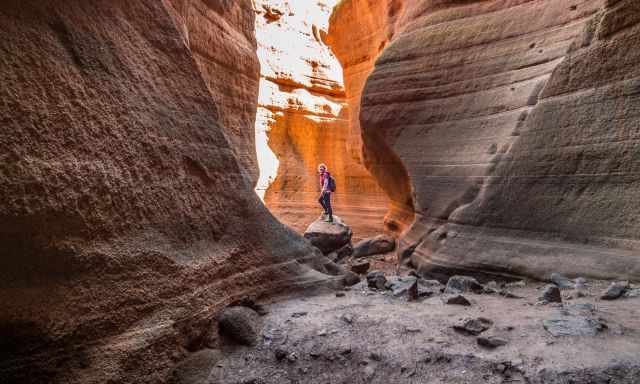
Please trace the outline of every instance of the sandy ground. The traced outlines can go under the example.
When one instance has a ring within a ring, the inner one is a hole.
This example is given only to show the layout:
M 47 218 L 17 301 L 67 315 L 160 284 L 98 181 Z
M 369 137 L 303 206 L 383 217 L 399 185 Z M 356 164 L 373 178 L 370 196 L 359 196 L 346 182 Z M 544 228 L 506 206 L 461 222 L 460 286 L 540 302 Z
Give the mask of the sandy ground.
M 564 304 L 536 304 L 545 283 L 529 282 L 523 287 L 512 287 L 509 291 L 523 298 L 508 298 L 495 294 L 464 294 L 473 304 L 469 307 L 445 304 L 441 294 L 416 302 L 408 302 L 406 297 L 394 297 L 390 291 L 377 291 L 367 288 L 366 281 L 345 292 L 345 297 L 336 297 L 335 292 L 324 292 L 309 296 L 283 299 L 266 305 L 269 313 L 263 317 L 263 329 L 260 341 L 256 347 L 225 346 L 223 356 L 210 373 L 209 383 L 246 383 L 553 383 L 640 383 L 640 298 L 623 298 L 613 301 L 599 300 L 600 293 L 609 283 L 590 281 L 586 298 L 566 299 L 571 291 L 563 291 Z M 543 328 L 543 320 L 553 318 L 569 318 L 588 314 L 608 327 L 594 336 L 574 336 L 554 337 Z M 476 337 L 455 332 L 452 326 L 467 318 L 485 317 L 493 321 L 493 325 L 480 336 L 497 336 L 507 341 L 507 345 L 492 350 L 479 346 Z M 593 312 L 575 304 L 593 304 Z

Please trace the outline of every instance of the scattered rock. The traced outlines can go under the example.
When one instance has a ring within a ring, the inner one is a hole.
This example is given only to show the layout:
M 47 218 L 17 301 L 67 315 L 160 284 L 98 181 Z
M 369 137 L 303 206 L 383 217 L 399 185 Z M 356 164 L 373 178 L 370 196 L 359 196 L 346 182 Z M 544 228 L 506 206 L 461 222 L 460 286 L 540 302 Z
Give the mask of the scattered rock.
M 606 325 L 591 317 L 585 316 L 570 316 L 566 317 L 556 318 L 545 320 L 543 321 L 543 325 L 546 330 L 555 337 L 566 336 L 594 336 L 599 332 L 606 328 Z
M 385 285 L 385 289 L 391 290 L 394 296 L 399 297 L 405 295 L 409 291 L 412 286 L 416 285 L 417 293 L 416 299 L 422 297 L 427 297 L 434 294 L 434 290 L 428 281 L 411 276 L 406 276 L 402 277 L 398 276 L 390 276 Z
M 467 276 L 460 276 L 452 276 L 448 281 L 445 289 L 445 293 L 454 294 L 465 293 L 471 291 L 477 293 L 483 292 L 484 288 L 475 278 Z
M 506 288 L 522 288 L 526 287 L 526 282 L 522 280 L 518 281 L 512 282 L 506 284 Z
M 621 281 L 617 282 L 612 282 L 610 285 L 600 298 L 606 300 L 613 300 L 617 299 L 622 296 L 629 286 L 628 281 Z
M 345 292 L 336 292 L 335 295 L 337 297 L 344 297 L 346 296 Z
M 633 289 L 627 289 L 624 294 L 625 297 L 630 297 L 628 298 L 635 297 L 640 297 L 640 288 L 635 288 Z
M 354 246 L 353 253 L 353 258 L 359 258 L 373 255 L 382 254 L 390 252 L 394 250 L 396 244 L 395 239 L 387 235 L 378 235 L 378 236 L 360 241 Z
M 419 296 L 418 287 L 418 282 L 416 279 L 410 286 L 407 291 L 408 302 L 409 301 L 414 301 L 418 300 Z
M 568 289 L 572 289 L 574 288 L 574 284 L 565 276 L 559 273 L 552 273 L 550 278 L 551 282 L 557 286 L 562 290 Z
M 494 336 L 484 337 L 481 336 L 477 338 L 477 342 L 480 346 L 491 349 L 494 349 L 500 346 L 503 346 L 509 343 L 505 340 Z
M 307 315 L 309 313 L 305 311 L 300 311 L 302 312 L 295 312 L 290 316 L 293 318 L 299 318 Z
M 370 267 L 370 263 L 367 261 L 360 261 L 360 262 L 353 263 L 351 267 L 351 271 L 358 274 L 366 274 Z
M 471 306 L 471 304 L 468 299 L 467 299 L 462 295 L 453 295 L 455 296 L 450 296 L 445 299 L 445 303 L 450 305 L 454 305 Z
M 345 272 L 341 280 L 343 286 L 348 287 L 352 286 L 359 283 L 361 280 L 359 276 L 355 273 L 351 271 L 345 271 Z
M 349 243 L 345 245 L 341 248 L 336 251 L 335 250 L 336 256 L 336 262 L 340 262 L 344 260 L 353 254 L 353 247 L 350 241 Z
M 288 355 L 289 354 L 286 350 L 279 348 L 277 348 L 274 352 L 274 353 L 276 360 L 281 361 L 285 359 Z
M 219 318 L 219 324 L 221 332 L 230 337 L 240 344 L 250 346 L 255 344 L 257 337 L 260 332 L 260 322 L 258 313 L 249 308 L 241 306 L 234 307 L 228 307 L 222 312 Z
M 352 231 L 350 227 L 343 222 L 342 219 L 334 215 L 334 221 L 331 223 L 325 222 L 322 217 L 313 222 L 307 229 L 304 234 L 304 237 L 311 242 L 311 244 L 315 246 L 321 250 L 323 254 L 327 255 L 342 248 L 346 245 L 350 243 L 352 235 Z
M 490 328 L 494 324 L 491 320 L 481 317 L 473 319 L 468 319 L 464 320 L 461 324 L 454 325 L 453 329 L 459 332 L 467 334 L 476 336 L 480 334 Z
M 553 284 L 548 284 L 550 285 L 545 286 L 540 300 L 547 303 L 561 303 L 562 301 L 561 295 L 559 287 Z
M 168 381 L 171 384 L 197 384 L 205 382 L 208 380 L 211 370 L 216 366 L 217 362 L 221 360 L 223 356 L 220 351 L 211 349 L 204 349 L 193 353 L 188 356 L 175 366 Z
M 381 290 L 385 288 L 385 283 L 386 285 L 387 280 L 383 272 L 377 271 L 372 271 L 367 274 L 367 282 L 369 287 Z
M 574 288 L 577 289 L 586 289 L 587 287 L 587 279 L 583 277 L 579 277 L 574 280 L 575 281 Z
M 354 316 L 351 314 L 343 314 L 340 318 L 342 321 L 348 324 L 353 324 Z

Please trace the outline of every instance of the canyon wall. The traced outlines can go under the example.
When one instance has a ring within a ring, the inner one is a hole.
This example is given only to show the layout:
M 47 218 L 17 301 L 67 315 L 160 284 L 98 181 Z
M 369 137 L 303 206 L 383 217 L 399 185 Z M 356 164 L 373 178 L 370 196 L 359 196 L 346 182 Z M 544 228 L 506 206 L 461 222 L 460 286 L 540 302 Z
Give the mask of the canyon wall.
M 255 17 L 250 2 L 187 0 L 163 0 L 174 19 L 183 36 L 185 43 L 189 48 L 204 80 L 220 112 L 219 120 L 237 158 L 252 183 L 257 183 L 259 173 L 256 155 L 254 130 L 259 82 L 260 64 L 256 57 L 257 44 L 253 29 Z
M 308 1 L 256 0 L 258 52 L 262 67 L 257 125 L 257 137 L 264 137 L 279 162 L 277 173 L 265 193 L 265 203 L 280 220 L 301 233 L 322 211 L 318 202 L 319 192 L 317 168 L 319 163 L 325 163 L 337 181 L 338 188 L 332 197 L 334 212 L 345 220 L 353 229 L 355 240 L 377 234 L 383 231 L 383 218 L 388 206 L 387 198 L 363 165 L 360 158 L 360 143 L 350 140 L 348 119 L 349 111 L 346 101 L 340 64 L 326 43 L 329 16 L 336 1 Z
M 221 308 L 233 301 L 325 280 L 325 276 L 304 265 L 325 261 L 300 237 L 275 220 L 256 197 L 246 167 L 253 162 L 247 151 L 252 124 L 249 114 L 258 79 L 256 55 L 252 47 L 253 15 L 250 1 L 189 2 L 189 16 L 180 23 L 185 7 L 156 1 L 11 0 L 0 2 L 0 71 L 3 80 L 0 89 L 0 250 L 0 382 L 45 383 L 164 382 L 171 367 L 188 353 L 218 344 L 215 316 Z M 221 27 L 220 32 L 207 35 L 201 29 Z
M 639 70 L 640 10 L 637 2 L 621 0 L 532 1 L 526 0 L 456 1 L 401 1 L 399 15 L 377 26 L 377 31 L 391 30 L 395 34 L 378 55 L 371 44 L 366 58 L 376 60 L 373 72 L 368 76 L 361 100 L 360 123 L 365 147 L 379 148 L 386 146 L 398 159 L 410 184 L 416 221 L 405 238 L 405 245 L 415 246 L 411 262 L 424 271 L 482 271 L 507 275 L 526 275 L 543 278 L 553 271 L 607 278 L 615 277 L 640 278 L 640 209 L 634 198 L 640 190 L 639 110 L 640 106 Z M 372 34 L 371 29 L 350 27 L 371 7 L 366 0 L 345 0 L 332 19 L 336 30 L 352 28 L 356 40 Z M 371 158 L 370 168 L 388 169 L 388 160 Z M 335 49 L 344 64 L 349 51 Z M 391 171 L 382 172 L 383 182 Z

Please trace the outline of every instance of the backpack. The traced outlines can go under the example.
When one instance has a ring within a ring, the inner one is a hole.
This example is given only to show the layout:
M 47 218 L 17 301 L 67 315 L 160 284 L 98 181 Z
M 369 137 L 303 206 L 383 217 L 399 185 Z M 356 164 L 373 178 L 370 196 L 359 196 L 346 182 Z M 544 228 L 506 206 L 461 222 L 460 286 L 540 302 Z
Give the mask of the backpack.
M 336 191 L 336 182 L 333 176 L 329 176 L 328 185 L 329 191 L 334 192 Z

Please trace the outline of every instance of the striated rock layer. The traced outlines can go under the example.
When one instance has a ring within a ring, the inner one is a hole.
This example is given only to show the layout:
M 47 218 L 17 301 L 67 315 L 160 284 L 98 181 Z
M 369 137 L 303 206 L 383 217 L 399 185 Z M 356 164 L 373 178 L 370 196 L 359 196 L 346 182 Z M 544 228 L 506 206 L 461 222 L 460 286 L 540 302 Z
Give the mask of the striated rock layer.
M 257 122 L 257 137 L 264 137 L 279 163 L 274 179 L 262 181 L 269 186 L 265 194 L 265 203 L 279 219 L 301 233 L 317 218 L 322 209 L 317 201 L 319 195 L 317 165 L 322 162 L 327 164 L 338 185 L 338 190 L 332 197 L 334 209 L 353 229 L 355 238 L 371 236 L 383 230 L 383 218 L 388 206 L 387 197 L 362 164 L 359 153 L 361 145 L 350 140 L 348 117 L 349 113 L 346 101 L 340 64 L 326 44 L 326 29 L 331 10 L 336 1 L 308 1 L 256 0 L 257 13 L 256 32 L 259 46 L 258 53 L 262 66 L 262 74 Z M 266 157 L 270 153 L 260 153 Z
M 255 138 L 253 126 L 255 122 L 259 81 L 260 64 L 256 57 L 257 44 L 253 29 L 255 17 L 250 2 L 190 0 L 163 0 L 182 33 L 185 43 L 189 48 L 204 80 L 220 112 L 219 121 L 241 165 L 254 185 L 258 179 L 258 167 L 255 148 Z
M 210 42 L 196 31 L 201 22 L 185 24 L 190 32 L 189 46 L 172 18 L 175 10 L 158 1 L 101 1 L 8 0 L 0 3 L 0 72 L 3 80 L 0 89 L 0 251 L 0 382 L 54 382 L 77 383 L 129 382 L 144 383 L 164 382 L 171 367 L 187 353 L 218 343 L 214 316 L 224 306 L 235 300 L 325 279 L 300 262 L 323 262 L 303 239 L 276 221 L 258 200 L 243 168 L 250 162 L 228 130 L 251 131 L 248 116 L 235 121 L 237 108 L 227 103 L 233 95 L 219 96 L 230 82 L 239 82 L 243 100 L 255 99 L 257 56 L 250 50 L 252 25 L 249 1 L 189 2 L 190 6 L 237 39 L 225 38 Z M 202 52 L 195 54 L 187 48 L 199 45 L 233 53 L 226 56 L 246 65 L 226 70 L 203 64 Z
M 406 173 L 392 171 L 385 159 L 371 157 L 369 165 L 384 186 L 389 174 L 408 178 L 417 218 L 404 242 L 417 247 L 411 259 L 420 268 L 433 271 L 443 268 L 546 277 L 552 271 L 605 277 L 640 278 L 640 209 L 635 199 L 640 191 L 640 158 L 638 125 L 640 121 L 640 66 L 640 10 L 636 1 L 622 0 L 539 1 L 523 0 L 461 1 L 401 1 L 395 17 L 378 17 L 386 22 L 374 24 L 367 15 L 371 8 L 365 0 L 346 0 L 333 17 L 336 31 L 355 25 L 375 25 L 370 28 L 353 28 L 356 41 L 370 41 L 369 47 L 391 34 L 391 40 L 379 55 L 363 93 L 359 116 L 366 153 L 385 146 L 398 158 Z M 358 61 L 344 49 L 336 49 L 348 75 L 350 59 L 354 74 L 377 54 L 371 50 Z

